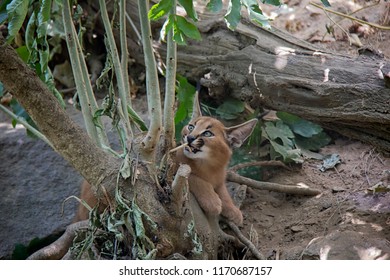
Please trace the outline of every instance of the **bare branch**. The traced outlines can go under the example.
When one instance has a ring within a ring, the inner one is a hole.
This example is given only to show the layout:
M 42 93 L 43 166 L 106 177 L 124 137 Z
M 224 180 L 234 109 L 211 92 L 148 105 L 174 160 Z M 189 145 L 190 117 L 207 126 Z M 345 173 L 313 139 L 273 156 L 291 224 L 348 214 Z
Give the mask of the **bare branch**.
M 54 149 L 79 171 L 83 177 L 93 185 L 97 187 L 103 184 L 111 195 L 114 191 L 114 182 L 120 163 L 117 159 L 106 153 L 95 144 L 88 136 L 83 129 L 78 126 L 66 113 L 44 83 L 39 78 L 19 57 L 13 48 L 5 43 L 4 39 L 0 34 L 0 80 L 8 91 L 10 91 L 28 113 L 37 125 L 42 134 L 51 142 Z M 80 157 L 81 154 L 89 155 L 86 157 Z
M 153 52 L 151 28 L 149 22 L 148 16 L 149 6 L 149 1 L 138 0 L 138 6 L 141 26 L 142 38 L 146 71 L 146 76 L 147 94 L 149 114 L 151 117 L 150 126 L 147 134 L 142 142 L 146 160 L 150 161 L 154 161 L 155 153 L 161 130 L 162 124 L 161 115 L 162 115 L 159 83 L 155 59 Z
M 232 172 L 227 172 L 227 180 L 241 184 L 244 184 L 250 187 L 259 189 L 272 191 L 292 194 L 299 195 L 307 195 L 314 196 L 322 193 L 318 190 L 313 189 L 305 185 L 301 185 L 297 184 L 296 186 L 290 185 L 285 185 L 274 183 L 257 181 L 249 178 L 247 178 Z

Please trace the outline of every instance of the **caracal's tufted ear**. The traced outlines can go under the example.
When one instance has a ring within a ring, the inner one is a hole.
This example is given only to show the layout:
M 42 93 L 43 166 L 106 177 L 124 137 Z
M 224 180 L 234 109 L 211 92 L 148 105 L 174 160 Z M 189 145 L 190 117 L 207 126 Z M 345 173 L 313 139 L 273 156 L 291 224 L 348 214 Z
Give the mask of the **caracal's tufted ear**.
M 199 102 L 199 88 L 197 88 L 194 98 L 193 107 L 192 115 L 191 120 L 193 120 L 197 118 L 202 116 L 201 110 Z
M 240 147 L 251 134 L 253 131 L 256 125 L 258 120 L 256 119 L 252 119 L 248 121 L 239 125 L 233 126 L 234 127 L 229 127 L 225 129 L 227 134 L 227 139 L 230 146 L 236 148 Z

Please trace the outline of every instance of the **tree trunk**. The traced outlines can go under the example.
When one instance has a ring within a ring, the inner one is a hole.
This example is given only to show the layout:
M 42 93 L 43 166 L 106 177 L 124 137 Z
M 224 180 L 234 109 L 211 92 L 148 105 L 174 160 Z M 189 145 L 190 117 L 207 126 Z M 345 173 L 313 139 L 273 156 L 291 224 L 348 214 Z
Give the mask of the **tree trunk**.
M 200 20 L 197 24 L 202 34 L 202 41 L 198 42 L 191 41 L 188 46 L 178 47 L 178 73 L 194 81 L 200 80 L 201 84 L 209 89 L 209 95 L 222 99 L 229 95 L 247 102 L 254 108 L 262 107 L 275 110 L 288 112 L 317 123 L 324 127 L 338 132 L 346 136 L 369 143 L 388 153 L 390 152 L 390 89 L 386 87 L 384 79 L 380 77 L 381 67 L 389 61 L 369 50 L 362 50 L 361 55 L 354 57 L 328 52 L 274 28 L 270 31 L 258 27 L 244 19 L 235 32 L 229 30 L 223 22 L 224 11 L 216 15 L 203 10 L 198 13 Z M 164 44 L 156 43 L 156 48 L 163 58 L 166 52 Z M 129 11 L 136 22 L 133 5 Z M 139 61 L 139 52 L 130 53 Z

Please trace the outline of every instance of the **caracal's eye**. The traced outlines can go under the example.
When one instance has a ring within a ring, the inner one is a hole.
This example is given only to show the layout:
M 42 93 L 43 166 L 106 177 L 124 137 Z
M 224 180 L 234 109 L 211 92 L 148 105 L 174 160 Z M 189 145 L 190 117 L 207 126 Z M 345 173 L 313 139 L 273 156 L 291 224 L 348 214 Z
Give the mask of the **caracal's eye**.
M 189 123 L 188 127 L 187 127 L 190 132 L 194 129 L 194 125 L 190 124 Z
M 211 137 L 215 135 L 210 131 L 207 130 L 203 132 L 202 135 L 206 137 Z

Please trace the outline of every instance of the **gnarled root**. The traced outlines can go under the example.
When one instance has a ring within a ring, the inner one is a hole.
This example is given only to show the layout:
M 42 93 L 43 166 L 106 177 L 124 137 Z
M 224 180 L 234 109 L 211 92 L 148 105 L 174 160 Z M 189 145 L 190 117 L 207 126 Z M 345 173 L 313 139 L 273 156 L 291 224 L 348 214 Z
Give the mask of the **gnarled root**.
M 76 234 L 76 231 L 84 228 L 88 228 L 89 224 L 88 219 L 83 221 L 77 222 L 72 224 L 67 227 L 65 232 L 60 238 L 53 243 L 37 251 L 27 258 L 29 260 L 57 260 L 62 258 L 65 256 L 72 244 Z

